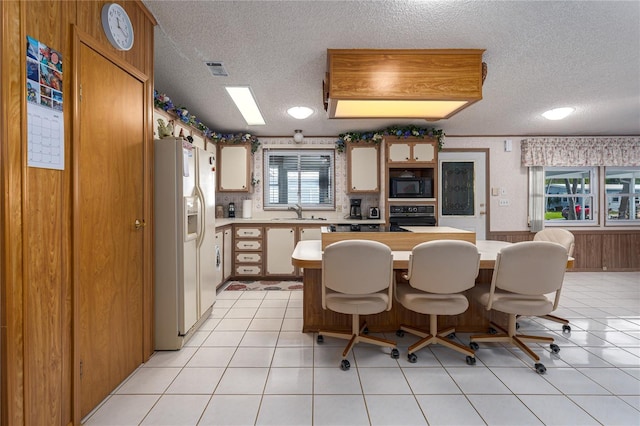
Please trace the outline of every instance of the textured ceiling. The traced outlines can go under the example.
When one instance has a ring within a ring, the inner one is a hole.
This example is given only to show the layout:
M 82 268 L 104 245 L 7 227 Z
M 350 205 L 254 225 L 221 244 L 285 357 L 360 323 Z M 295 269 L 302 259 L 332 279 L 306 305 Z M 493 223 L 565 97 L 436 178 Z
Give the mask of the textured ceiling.
M 155 30 L 155 89 L 171 97 L 174 104 L 185 107 L 207 126 L 216 131 L 248 131 L 259 136 L 289 136 L 298 128 L 307 136 L 332 136 L 346 131 L 373 130 L 396 124 L 436 127 L 456 136 L 546 135 L 640 135 L 640 2 L 636 1 L 324 1 L 172 1 L 142 0 L 159 22 Z M 339 49 L 362 48 L 398 49 L 469 48 L 487 49 L 482 59 L 488 64 L 488 74 L 483 87 L 483 99 L 449 119 L 431 123 L 422 120 L 328 119 L 322 103 L 322 82 L 326 67 L 327 48 Z M 227 85 L 250 85 L 266 121 L 266 126 L 247 126 L 223 88 Z M 558 106 L 574 106 L 577 112 L 563 121 L 548 121 L 539 115 L 546 110 Z M 296 120 L 286 114 L 287 108 L 299 105 L 309 106 L 316 111 L 307 120 Z M 210 60 L 223 62 L 229 77 L 214 77 L 203 63 Z

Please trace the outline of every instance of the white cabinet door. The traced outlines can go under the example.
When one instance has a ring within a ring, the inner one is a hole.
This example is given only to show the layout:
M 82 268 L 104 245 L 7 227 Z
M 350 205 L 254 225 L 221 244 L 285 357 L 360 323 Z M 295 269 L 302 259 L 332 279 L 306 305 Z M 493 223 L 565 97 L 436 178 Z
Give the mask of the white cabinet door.
M 321 240 L 321 227 L 317 226 L 318 227 L 300 227 L 300 231 L 299 239 L 300 241 L 313 240 Z
M 413 160 L 417 162 L 433 162 L 435 157 L 435 152 L 434 145 L 430 143 L 418 143 L 413 146 Z
M 379 146 L 366 143 L 360 143 L 358 144 L 350 144 L 347 151 L 348 183 L 348 192 L 379 192 Z
M 296 240 L 294 227 L 278 228 L 266 228 L 266 251 L 265 255 L 266 259 L 266 275 L 295 275 L 295 267 L 293 266 L 291 257 L 294 249 Z
M 248 144 L 229 145 L 219 144 L 219 157 L 217 162 L 219 173 L 219 191 L 249 192 L 249 169 L 250 149 Z
M 229 279 L 232 274 L 233 262 L 233 251 L 232 236 L 233 236 L 231 227 L 223 230 L 223 282 L 225 282 Z
M 223 232 L 224 231 L 220 230 L 215 233 L 215 281 L 216 289 L 222 285 L 223 281 L 223 254 L 224 246 L 223 248 L 224 236 Z
M 391 163 L 392 162 L 407 162 L 411 160 L 411 146 L 407 143 L 388 143 L 388 156 L 387 161 Z
M 436 160 L 436 150 L 437 142 L 430 140 L 415 139 L 412 141 L 403 141 L 397 142 L 395 141 L 387 142 L 387 162 L 389 166 L 393 166 L 394 163 L 407 164 L 434 163 Z

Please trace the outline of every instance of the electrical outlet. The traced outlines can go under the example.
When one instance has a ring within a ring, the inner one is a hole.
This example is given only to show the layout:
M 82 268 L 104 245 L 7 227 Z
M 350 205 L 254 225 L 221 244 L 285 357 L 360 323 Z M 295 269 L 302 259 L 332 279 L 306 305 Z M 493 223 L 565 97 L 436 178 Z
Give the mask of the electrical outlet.
M 342 206 L 338 205 L 337 207 L 336 205 L 336 212 L 340 213 L 341 211 L 342 213 Z
M 499 202 L 499 206 L 503 207 L 505 206 L 509 206 L 509 204 L 510 204 L 508 199 L 500 199 Z

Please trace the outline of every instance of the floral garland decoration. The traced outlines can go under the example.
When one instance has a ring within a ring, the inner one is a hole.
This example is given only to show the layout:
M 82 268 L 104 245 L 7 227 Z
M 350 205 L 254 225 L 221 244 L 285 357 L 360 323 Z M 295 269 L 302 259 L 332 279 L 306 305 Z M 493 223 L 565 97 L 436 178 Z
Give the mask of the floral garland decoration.
M 365 132 L 348 132 L 339 134 L 339 138 L 336 142 L 336 148 L 339 153 L 344 152 L 345 146 L 347 142 L 351 142 L 355 143 L 362 142 L 378 144 L 382 141 L 385 136 L 396 136 L 399 140 L 400 138 L 415 137 L 421 138 L 428 137 L 435 137 L 438 142 L 438 150 L 440 151 L 444 144 L 445 134 L 443 130 L 439 129 L 418 127 L 416 126 L 407 126 L 403 127 L 397 126 L 392 126 L 381 130 Z
M 255 153 L 261 144 L 256 136 L 246 133 L 231 133 L 225 134 L 216 132 L 212 130 L 200 121 L 185 108 L 180 106 L 176 107 L 168 96 L 160 93 L 154 89 L 154 106 L 167 112 L 175 113 L 179 120 L 201 131 L 205 137 L 211 139 L 216 143 L 231 143 L 233 144 L 251 142 L 251 154 Z

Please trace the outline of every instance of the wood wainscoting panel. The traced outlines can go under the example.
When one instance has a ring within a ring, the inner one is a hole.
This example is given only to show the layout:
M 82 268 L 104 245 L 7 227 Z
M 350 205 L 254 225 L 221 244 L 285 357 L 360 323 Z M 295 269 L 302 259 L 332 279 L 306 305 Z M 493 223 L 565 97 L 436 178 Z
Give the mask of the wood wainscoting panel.
M 574 265 L 572 271 L 584 272 L 593 271 L 640 271 L 640 228 L 631 228 L 627 230 L 611 230 L 605 229 L 583 230 L 575 230 L 568 228 L 575 236 Z M 513 242 L 528 241 L 533 239 L 534 233 L 526 231 L 518 231 L 490 232 L 486 239 Z
M 602 244 L 602 267 L 609 271 L 626 270 L 640 270 L 640 231 L 629 232 L 627 231 L 618 231 L 607 235 Z

